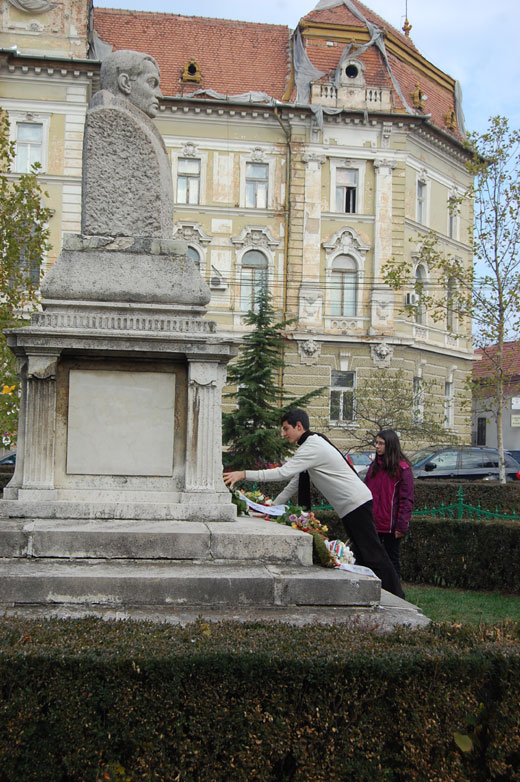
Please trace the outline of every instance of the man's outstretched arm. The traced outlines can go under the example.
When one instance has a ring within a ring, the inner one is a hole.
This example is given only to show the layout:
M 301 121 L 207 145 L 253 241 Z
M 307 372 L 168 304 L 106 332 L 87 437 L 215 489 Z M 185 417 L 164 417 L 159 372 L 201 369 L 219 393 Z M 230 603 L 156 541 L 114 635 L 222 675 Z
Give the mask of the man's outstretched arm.
M 238 482 L 245 479 L 245 470 L 236 470 L 238 471 L 225 472 L 223 476 L 224 483 L 231 488 Z

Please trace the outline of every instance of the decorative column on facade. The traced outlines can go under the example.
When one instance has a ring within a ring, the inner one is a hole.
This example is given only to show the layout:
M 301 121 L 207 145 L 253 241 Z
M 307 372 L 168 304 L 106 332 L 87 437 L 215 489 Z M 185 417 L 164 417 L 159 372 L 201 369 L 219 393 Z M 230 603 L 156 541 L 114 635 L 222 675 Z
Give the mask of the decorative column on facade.
M 56 375 L 59 353 L 45 354 L 29 354 L 26 367 L 25 414 L 23 453 L 23 488 L 54 489 L 54 436 L 56 421 Z
M 383 265 L 392 258 L 393 253 L 392 234 L 392 173 L 397 164 L 393 161 L 388 159 L 375 159 L 374 163 L 375 179 L 375 212 L 373 273 L 374 283 L 371 296 L 370 335 L 393 333 L 393 311 L 394 293 L 389 287 L 381 282 L 381 270 Z
M 299 294 L 299 326 L 316 327 L 321 326 L 323 305 L 322 285 L 320 277 L 321 257 L 321 188 L 322 182 L 321 169 L 327 157 L 311 153 L 305 153 L 302 158 L 305 165 L 305 191 L 302 266 L 302 281 Z
M 215 361 L 203 361 L 188 357 L 188 402 L 186 460 L 186 473 L 185 477 L 186 491 L 212 491 L 223 487 L 221 475 L 221 445 L 222 441 L 220 400 L 226 374 L 226 367 Z

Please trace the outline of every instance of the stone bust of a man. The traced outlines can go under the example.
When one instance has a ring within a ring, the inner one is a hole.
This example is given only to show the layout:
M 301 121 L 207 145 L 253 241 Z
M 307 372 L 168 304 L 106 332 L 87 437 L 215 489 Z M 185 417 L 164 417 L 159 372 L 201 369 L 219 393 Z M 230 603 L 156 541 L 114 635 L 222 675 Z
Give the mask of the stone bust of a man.
M 162 96 L 160 88 L 160 78 L 159 67 L 155 59 L 149 55 L 129 50 L 121 50 L 113 53 L 104 59 L 101 66 L 100 77 L 101 89 L 110 92 L 117 97 L 128 100 L 135 106 L 153 119 L 157 114 L 159 109 L 159 100 Z
M 101 90 L 93 96 L 86 118 L 84 145 L 82 203 L 82 235 L 171 238 L 173 225 L 173 195 L 170 163 L 162 137 L 153 121 L 158 113 L 161 96 L 159 66 L 152 56 L 139 52 L 123 50 L 111 53 L 102 61 L 100 73 Z

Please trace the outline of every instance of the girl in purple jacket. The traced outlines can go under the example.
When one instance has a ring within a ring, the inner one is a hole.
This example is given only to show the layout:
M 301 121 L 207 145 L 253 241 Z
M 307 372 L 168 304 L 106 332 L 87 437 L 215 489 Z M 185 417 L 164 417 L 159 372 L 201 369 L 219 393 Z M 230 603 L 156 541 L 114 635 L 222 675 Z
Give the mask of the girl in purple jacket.
M 365 481 L 373 496 L 373 515 L 379 537 L 389 556 L 399 576 L 400 574 L 400 543 L 407 532 L 413 507 L 414 491 L 413 476 L 409 461 L 403 454 L 398 436 L 393 429 L 379 431 L 375 440 L 376 457 L 370 466 Z

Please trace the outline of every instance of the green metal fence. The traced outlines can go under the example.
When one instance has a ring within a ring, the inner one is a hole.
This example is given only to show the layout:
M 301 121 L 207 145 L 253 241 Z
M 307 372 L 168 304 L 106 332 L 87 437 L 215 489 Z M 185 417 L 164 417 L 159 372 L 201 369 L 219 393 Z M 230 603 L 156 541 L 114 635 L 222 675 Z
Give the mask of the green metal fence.
M 463 519 L 471 519 L 482 520 L 487 519 L 520 521 L 520 512 L 513 511 L 511 515 L 499 512 L 498 507 L 493 510 L 488 510 L 481 507 L 480 503 L 476 506 L 464 502 L 464 496 L 463 487 L 459 486 L 457 493 L 457 498 L 454 503 L 448 504 L 441 502 L 439 506 L 429 507 L 425 505 L 423 508 L 416 508 L 411 515 L 414 517 L 421 517 L 426 516 L 440 518 Z M 322 503 L 323 504 L 311 506 L 313 511 L 328 510 L 332 510 L 332 506 Z
M 439 506 L 429 508 L 425 505 L 423 509 L 417 508 L 412 513 L 413 517 L 423 516 L 443 518 L 464 519 L 482 519 L 507 520 L 520 521 L 520 514 L 515 511 L 510 515 L 499 512 L 497 507 L 494 511 L 483 509 L 480 504 L 474 506 L 464 502 L 464 494 L 462 486 L 459 486 L 457 493 L 457 498 L 455 502 L 450 504 L 444 504 L 442 501 Z

